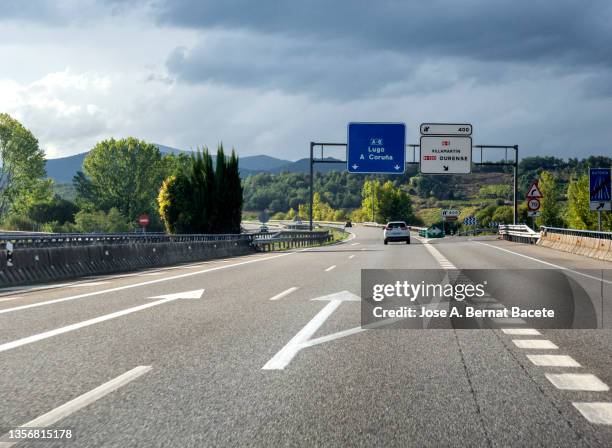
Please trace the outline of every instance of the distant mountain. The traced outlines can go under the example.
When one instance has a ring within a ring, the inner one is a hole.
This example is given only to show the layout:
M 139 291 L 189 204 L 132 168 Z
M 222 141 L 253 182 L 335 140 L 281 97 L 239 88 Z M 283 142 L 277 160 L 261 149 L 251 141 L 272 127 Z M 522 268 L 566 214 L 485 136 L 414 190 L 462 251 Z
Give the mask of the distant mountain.
M 284 172 L 288 172 L 309 173 L 309 158 L 304 158 L 296 161 L 285 164 L 269 170 L 268 171 L 276 174 Z M 344 170 L 346 166 L 346 162 L 341 162 L 337 159 L 330 157 L 324 158 L 324 160 L 328 162 L 338 161 L 338 163 L 320 163 L 314 165 L 314 171 L 324 173 L 332 171 L 339 171 Z
M 46 162 L 47 177 L 52 179 L 57 183 L 70 183 L 76 172 L 82 169 L 83 162 L 88 152 L 78 154 L 61 158 L 49 159 Z M 293 162 L 265 155 L 258 155 L 254 156 L 246 156 L 239 159 L 242 178 L 258 172 L 275 172 L 278 168 L 286 166 L 289 167 L 298 162 Z M 157 145 L 163 154 L 170 153 L 175 154 L 191 152 L 159 144 Z M 306 158 L 306 172 L 308 171 L 308 162 Z

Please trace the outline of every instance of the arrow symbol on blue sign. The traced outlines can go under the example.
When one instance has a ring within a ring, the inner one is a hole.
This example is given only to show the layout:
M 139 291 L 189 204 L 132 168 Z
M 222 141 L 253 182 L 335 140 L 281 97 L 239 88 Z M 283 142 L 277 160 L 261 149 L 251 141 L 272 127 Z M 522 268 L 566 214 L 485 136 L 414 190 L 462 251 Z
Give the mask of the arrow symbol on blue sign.
M 400 168 L 400 167 L 397 163 L 394 167 L 395 170 L 399 170 Z
M 357 164 L 353 164 L 352 167 L 355 171 L 359 166 Z

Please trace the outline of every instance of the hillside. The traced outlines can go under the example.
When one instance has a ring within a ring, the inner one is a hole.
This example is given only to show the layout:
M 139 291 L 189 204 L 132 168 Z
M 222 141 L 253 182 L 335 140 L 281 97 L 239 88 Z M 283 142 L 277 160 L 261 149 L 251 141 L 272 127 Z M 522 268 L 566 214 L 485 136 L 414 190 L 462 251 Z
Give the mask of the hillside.
M 85 152 L 74 155 L 60 158 L 48 159 L 46 163 L 47 177 L 52 179 L 57 183 L 63 184 L 72 182 L 72 179 L 76 172 L 82 169 L 83 161 L 89 152 Z M 242 178 L 260 172 L 279 172 L 280 167 L 285 167 L 289 171 L 294 171 L 294 162 L 265 155 L 245 156 L 239 159 Z M 163 154 L 170 154 L 189 153 L 192 151 L 187 151 L 159 144 L 156 144 Z M 308 171 L 308 162 L 306 158 L 306 168 L 304 172 Z

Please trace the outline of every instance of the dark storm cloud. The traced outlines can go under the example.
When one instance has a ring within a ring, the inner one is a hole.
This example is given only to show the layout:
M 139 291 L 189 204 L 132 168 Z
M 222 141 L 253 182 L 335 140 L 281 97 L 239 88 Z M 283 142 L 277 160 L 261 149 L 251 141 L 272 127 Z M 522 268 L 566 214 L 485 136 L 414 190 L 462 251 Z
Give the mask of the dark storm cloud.
M 608 0 L 499 0 L 449 0 L 415 1 L 389 0 L 369 1 L 342 0 L 338 1 L 316 0 L 300 2 L 280 0 L 266 1 L 236 0 L 214 1 L 188 0 L 182 1 L 168 0 L 157 4 L 156 14 L 161 23 L 198 28 L 247 29 L 258 32 L 294 36 L 306 36 L 322 41 L 341 39 L 352 42 L 362 48 L 377 48 L 428 56 L 460 56 L 478 60 L 527 61 L 544 61 L 565 64 L 585 63 L 597 65 L 612 65 L 612 3 Z
M 510 76 L 529 77 L 534 73 L 555 76 L 593 71 L 608 71 L 612 65 L 612 2 L 604 1 L 472 1 L 436 0 L 428 2 L 382 1 L 328 1 L 316 0 L 304 2 L 231 0 L 219 2 L 187 0 L 156 3 L 153 12 L 161 24 L 201 29 L 218 37 L 205 38 L 189 50 L 177 48 L 169 58 L 167 65 L 169 72 L 178 79 L 191 83 L 203 82 L 300 92 L 341 99 L 353 96 L 365 96 L 385 91 L 397 93 L 400 85 L 406 93 L 420 92 L 425 94 L 449 87 L 458 82 L 485 84 L 498 82 Z M 588 88 L 597 92 L 596 84 Z

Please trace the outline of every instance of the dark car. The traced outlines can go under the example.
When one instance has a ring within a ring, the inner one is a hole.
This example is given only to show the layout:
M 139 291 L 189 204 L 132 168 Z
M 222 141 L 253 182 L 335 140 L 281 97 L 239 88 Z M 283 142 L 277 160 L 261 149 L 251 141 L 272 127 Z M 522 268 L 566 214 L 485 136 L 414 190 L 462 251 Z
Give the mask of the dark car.
M 346 221 L 345 226 L 346 227 L 352 227 L 352 222 L 350 221 Z

